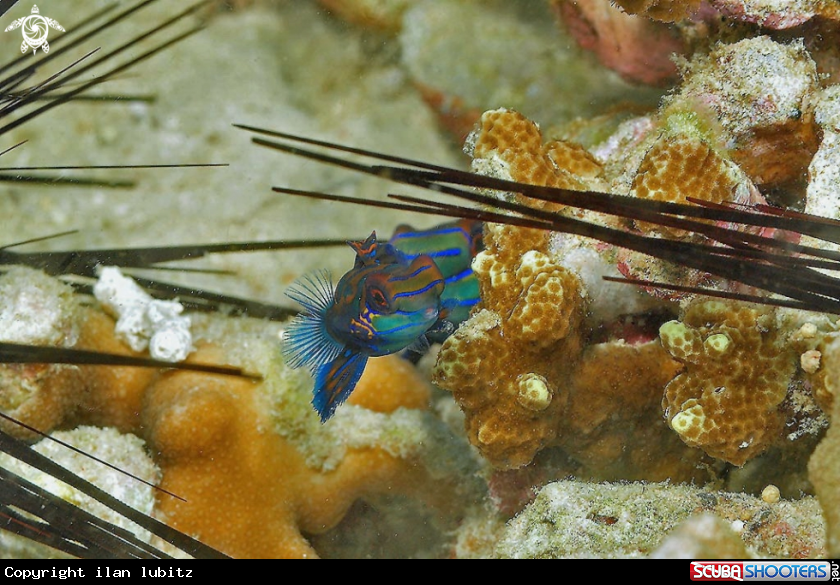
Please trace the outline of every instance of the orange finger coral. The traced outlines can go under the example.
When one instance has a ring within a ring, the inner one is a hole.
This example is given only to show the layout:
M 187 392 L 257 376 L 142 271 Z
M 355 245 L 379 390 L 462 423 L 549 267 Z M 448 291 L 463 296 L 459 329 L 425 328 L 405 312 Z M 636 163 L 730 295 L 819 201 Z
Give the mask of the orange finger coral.
M 292 558 L 311 558 L 318 555 L 302 535 L 320 533 L 336 526 L 355 500 L 379 493 L 400 493 L 415 496 L 448 509 L 453 505 L 444 501 L 455 492 L 453 486 L 437 482 L 435 490 L 426 489 L 434 483 L 426 469 L 413 458 L 390 453 L 373 445 L 350 449 L 329 472 L 308 464 L 306 455 L 290 441 L 271 431 L 272 421 L 260 390 L 250 383 L 197 375 L 174 374 L 153 385 L 148 392 L 144 420 L 150 445 L 155 451 L 164 476 L 160 486 L 188 500 L 184 502 L 165 496 L 159 498 L 157 513 L 175 527 L 235 557 Z M 375 379 L 402 371 L 397 356 L 371 367 L 360 383 L 353 401 L 366 400 L 374 406 L 378 402 L 366 388 L 379 386 Z M 398 388 L 409 405 L 416 406 L 428 398 L 428 385 L 420 380 L 402 377 Z M 392 408 L 401 404 L 385 395 L 384 407 Z
M 44 432 L 74 424 L 89 424 L 115 427 L 125 432 L 137 428 L 143 390 L 158 375 L 154 369 L 47 364 L 6 364 L 0 367 L 0 408 L 11 416 Z M 93 350 L 138 356 L 115 337 L 113 321 L 101 311 L 82 305 L 70 287 L 38 271 L 17 266 L 0 279 L 0 296 L 3 308 L 0 320 L 4 325 L 2 341 Z M 5 431 L 29 438 L 35 437 L 17 426 L 4 422 Z

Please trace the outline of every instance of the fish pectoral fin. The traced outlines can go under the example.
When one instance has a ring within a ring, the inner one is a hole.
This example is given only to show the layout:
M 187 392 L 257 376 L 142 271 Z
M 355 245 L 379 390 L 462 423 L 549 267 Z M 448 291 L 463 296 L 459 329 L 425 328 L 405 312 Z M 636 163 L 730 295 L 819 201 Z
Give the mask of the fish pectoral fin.
M 353 391 L 366 366 L 369 357 L 346 347 L 343 353 L 333 360 L 316 368 L 314 394 L 312 403 L 319 415 L 322 423 L 326 422 L 334 413 L 337 407 L 343 403 Z
M 428 343 L 441 343 L 447 339 L 457 328 L 455 324 L 450 321 L 443 319 L 439 319 L 427 330 L 425 334 Z
M 449 333 L 454 332 L 455 326 L 449 319 L 451 313 L 460 307 L 462 302 L 459 298 L 445 298 L 441 300 L 438 316 L 438 321 L 433 325 L 432 329 L 441 329 L 448 326 L 453 328 Z
M 421 355 L 425 355 L 429 351 L 430 347 L 430 343 L 426 335 L 421 335 L 405 349 L 408 352 L 412 352 Z
M 439 319 L 427 330 L 426 334 L 436 336 L 445 336 L 447 337 L 455 332 L 456 325 L 450 321 L 443 319 Z

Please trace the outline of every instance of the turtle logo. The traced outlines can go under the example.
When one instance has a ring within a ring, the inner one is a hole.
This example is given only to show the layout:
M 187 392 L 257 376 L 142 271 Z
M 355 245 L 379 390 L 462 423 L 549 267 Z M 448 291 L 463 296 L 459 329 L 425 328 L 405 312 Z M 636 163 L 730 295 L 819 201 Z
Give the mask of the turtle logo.
M 21 46 L 21 52 L 25 54 L 30 46 L 33 50 L 33 54 L 37 53 L 37 49 L 41 48 L 44 53 L 48 53 L 50 48 L 47 39 L 50 27 L 63 33 L 65 30 L 57 21 L 40 15 L 37 5 L 33 5 L 30 15 L 16 20 L 9 25 L 4 31 L 7 32 L 22 27 L 23 42 Z

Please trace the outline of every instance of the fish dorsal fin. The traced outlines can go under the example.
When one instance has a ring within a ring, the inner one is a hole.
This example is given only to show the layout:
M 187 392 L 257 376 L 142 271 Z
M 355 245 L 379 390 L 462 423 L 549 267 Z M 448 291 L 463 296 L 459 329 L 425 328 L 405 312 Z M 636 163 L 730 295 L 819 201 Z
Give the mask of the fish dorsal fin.
M 304 312 L 294 318 L 285 331 L 283 337 L 284 342 L 282 352 L 289 366 L 295 368 L 306 366 L 313 372 L 319 367 L 331 362 L 341 355 L 344 345 L 329 335 L 326 326 L 326 311 L 335 304 L 334 288 L 328 271 L 320 271 L 312 275 L 308 275 L 298 280 L 287 290 L 286 295 L 304 308 Z
M 326 422 L 334 413 L 337 407 L 343 403 L 353 391 L 366 366 L 368 356 L 346 347 L 341 354 L 329 363 L 319 366 L 315 371 L 315 384 L 312 403 L 319 415 L 322 423 Z
M 369 237 L 363 241 L 348 241 L 347 243 L 353 248 L 357 255 L 356 262 L 356 267 L 371 265 L 375 263 L 376 259 L 376 253 L 378 244 L 375 231 L 373 231 Z

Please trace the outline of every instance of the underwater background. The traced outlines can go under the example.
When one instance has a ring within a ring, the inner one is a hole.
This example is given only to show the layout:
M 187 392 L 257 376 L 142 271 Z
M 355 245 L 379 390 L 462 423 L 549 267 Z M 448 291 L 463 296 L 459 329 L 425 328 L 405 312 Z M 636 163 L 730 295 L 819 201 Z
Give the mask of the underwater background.
M 180 500 L 76 458 L 63 464 L 155 517 L 233 557 L 420 558 L 706 557 L 826 558 L 840 553 L 840 472 L 831 422 L 839 346 L 837 316 L 603 282 L 602 274 L 743 292 L 720 279 L 582 238 L 501 225 L 485 227 L 485 249 L 474 263 L 483 299 L 468 322 L 415 366 L 395 355 L 372 360 L 351 399 L 324 425 L 310 405 L 312 382 L 308 372 L 289 368 L 280 354 L 284 321 L 190 313 L 192 360 L 235 365 L 262 376 L 262 383 L 196 373 L 97 367 L 46 366 L 36 372 L 9 364 L 0 378 L 2 410 L 133 472 L 186 499 Z M 256 126 L 532 184 L 686 202 L 686 197 L 743 204 L 765 203 L 836 218 L 840 203 L 840 6 L 832 0 L 585 1 L 559 0 L 244 0 L 208 3 L 178 26 L 202 23 L 204 29 L 92 91 L 150 98 L 65 104 L 3 135 L 3 148 L 27 141 L 2 157 L 3 167 L 225 163 L 223 167 L 90 171 L 87 175 L 135 182 L 131 189 L 4 182 L 0 204 L 4 244 L 71 230 L 74 234 L 30 245 L 25 250 L 57 250 L 304 239 L 364 239 L 372 231 L 388 237 L 401 222 L 427 228 L 440 220 L 424 215 L 287 196 L 270 190 L 277 186 L 383 200 L 391 191 L 434 199 L 442 196 L 260 148 L 234 123 Z M 2 340 L 148 355 L 114 327 L 120 311 L 33 269 L 16 268 L 0 277 Z M 138 275 L 295 309 L 284 293 L 295 279 L 325 268 L 337 279 L 354 265 L 350 246 L 214 254 L 176 266 L 231 271 L 233 275 L 132 271 Z M 163 0 L 152 3 L 97 39 L 97 46 L 119 43 L 187 7 Z M 104 0 L 45 0 L 38 8 L 66 27 L 110 3 Z M 694 235 L 546 204 L 552 212 L 690 242 Z M 58 554 L 2 532 L 0 554 L 8 558 Z M 0 35 L 0 61 L 20 55 L 19 31 Z M 1 464 L 37 483 L 52 483 L 6 457 Z M 30 13 L 31 5 L 20 1 L 0 20 L 3 26 Z M 58 495 L 83 508 L 91 504 L 60 485 Z M 62 461 L 61 448 L 41 445 L 49 456 Z M 168 555 L 178 552 L 147 534 Z

